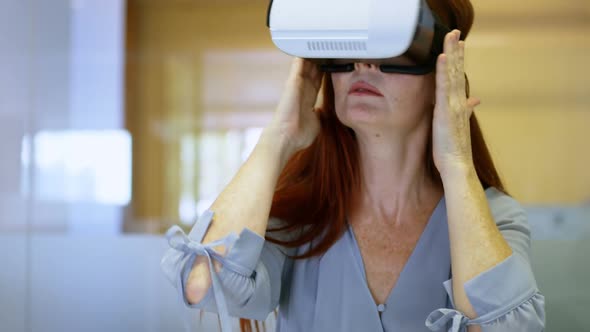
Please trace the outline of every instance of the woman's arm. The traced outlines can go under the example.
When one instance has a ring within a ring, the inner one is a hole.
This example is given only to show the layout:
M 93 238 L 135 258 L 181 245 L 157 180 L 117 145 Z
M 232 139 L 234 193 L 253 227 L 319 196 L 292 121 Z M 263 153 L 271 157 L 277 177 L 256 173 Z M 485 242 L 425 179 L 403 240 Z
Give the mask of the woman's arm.
M 445 194 L 451 251 L 452 281 L 444 284 L 456 310 L 438 309 L 431 313 L 425 323 L 432 331 L 440 328 L 451 319 L 453 324 L 451 331 L 462 331 L 465 326 L 472 332 L 481 331 L 542 331 L 545 322 L 544 297 L 539 293 L 530 264 L 530 232 L 525 213 L 518 203 L 509 197 L 494 197 L 493 202 L 488 202 L 473 163 L 470 129 L 470 120 L 474 107 L 480 103 L 478 99 L 467 96 L 464 68 L 464 42 L 460 40 L 460 31 L 454 30 L 445 37 L 444 53 L 437 58 L 436 87 L 436 101 L 433 116 L 433 158 L 442 179 Z
M 278 177 L 286 161 L 284 145 L 278 138 L 272 136 L 269 130 L 265 130 L 249 158 L 240 169 L 234 178 L 217 198 L 210 209 L 215 212 L 213 221 L 202 242 L 204 244 L 220 239 L 231 233 L 240 234 L 245 227 L 264 238 L 267 226 L 272 198 Z M 211 284 L 209 269 L 206 256 L 197 256 L 185 288 L 187 300 L 191 303 L 198 303 L 205 295 Z M 220 254 L 225 255 L 226 248 L 215 248 Z M 219 272 L 220 262 L 214 261 L 215 269 Z
M 451 252 L 452 278 L 443 283 L 450 300 L 453 309 L 443 308 L 432 311 L 426 321 L 426 325 L 434 332 L 453 322 L 449 331 L 457 332 L 468 331 L 499 332 L 508 331 L 539 332 L 545 329 L 545 299 L 539 290 L 531 267 L 530 236 L 530 228 L 525 211 L 516 200 L 494 188 L 489 188 L 484 192 L 473 167 L 459 167 L 443 176 L 445 191 Z
M 223 238 L 231 233 L 240 234 L 245 227 L 264 238 L 273 196 L 279 175 L 289 158 L 297 151 L 307 147 L 313 142 L 319 131 L 319 120 L 314 109 L 322 78 L 322 74 L 314 63 L 295 57 L 280 101 L 271 123 L 265 128 L 261 137 L 253 152 L 232 180 L 217 198 L 210 209 L 214 214 L 214 218 L 203 240 L 203 245 Z M 190 302 L 197 303 L 204 297 L 211 284 L 210 272 L 206 257 L 198 255 L 188 279 L 186 287 L 186 295 Z M 224 256 L 228 248 L 213 248 Z M 220 270 L 220 262 L 214 261 L 214 269 Z
M 499 230 L 493 217 L 483 188 L 476 174 L 474 167 L 460 166 L 453 171 L 447 173 L 443 179 L 449 231 L 453 280 L 452 282 L 453 296 L 456 309 L 462 312 L 472 320 L 478 316 L 464 291 L 464 285 L 467 281 L 503 261 L 513 253 L 511 248 Z M 468 327 L 468 332 L 476 332 L 481 331 L 479 326 L 473 325 Z

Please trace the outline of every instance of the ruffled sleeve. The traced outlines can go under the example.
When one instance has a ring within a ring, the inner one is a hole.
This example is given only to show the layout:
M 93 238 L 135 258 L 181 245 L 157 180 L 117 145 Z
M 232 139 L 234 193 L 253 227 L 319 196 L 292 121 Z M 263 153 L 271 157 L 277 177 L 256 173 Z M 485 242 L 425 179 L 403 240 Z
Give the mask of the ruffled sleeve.
M 452 308 L 441 308 L 430 313 L 426 320 L 426 326 L 432 331 L 440 331 L 444 328 L 450 332 L 465 332 L 468 325 L 480 325 L 483 332 L 517 331 L 530 332 L 544 331 L 545 323 L 545 300 L 538 288 L 530 263 L 530 228 L 527 221 L 526 213 L 514 199 L 493 188 L 487 194 L 491 209 L 499 229 L 511 247 L 513 253 L 503 261 L 471 279 L 464 284 L 465 292 L 477 315 L 476 319 L 470 319 L 461 312 L 455 309 L 452 288 L 452 278 L 444 282 L 443 286 L 447 292 Z
M 270 312 L 276 308 L 279 300 L 282 269 L 286 257 L 282 251 L 271 243 L 267 243 L 263 237 L 245 227 L 238 237 L 234 232 L 219 240 L 205 244 L 201 243 L 213 217 L 213 212 L 208 210 L 199 219 L 188 236 L 177 226 L 171 227 L 166 234 L 170 247 L 164 255 L 161 261 L 161 267 L 167 278 L 177 290 L 178 296 L 185 307 L 219 313 L 222 331 L 231 331 L 231 316 L 261 320 L 265 320 Z M 195 260 L 198 255 L 207 257 L 212 284 L 204 297 L 199 303 L 189 304 L 185 296 L 185 286 Z M 216 252 L 213 248 L 219 245 L 223 245 L 228 249 L 225 257 Z M 213 264 L 213 258 L 223 265 L 220 271 L 216 274 Z

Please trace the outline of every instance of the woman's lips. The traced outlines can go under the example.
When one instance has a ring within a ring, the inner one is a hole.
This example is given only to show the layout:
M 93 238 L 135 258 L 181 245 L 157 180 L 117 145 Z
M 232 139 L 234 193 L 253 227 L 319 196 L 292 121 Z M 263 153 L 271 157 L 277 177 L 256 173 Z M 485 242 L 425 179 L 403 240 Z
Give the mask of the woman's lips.
M 366 82 L 361 80 L 354 83 L 351 87 L 349 91 L 349 95 L 379 96 L 383 96 L 379 90 L 373 86 Z

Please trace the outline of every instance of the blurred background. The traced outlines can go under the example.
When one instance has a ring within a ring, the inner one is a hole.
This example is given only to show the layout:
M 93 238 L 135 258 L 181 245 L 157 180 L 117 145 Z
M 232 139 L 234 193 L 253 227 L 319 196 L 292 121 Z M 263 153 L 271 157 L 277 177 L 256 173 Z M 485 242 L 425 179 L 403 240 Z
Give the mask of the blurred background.
M 292 60 L 274 47 L 265 24 L 268 0 L 0 0 L 0 331 L 182 331 L 184 320 L 198 319 L 198 314 L 182 309 L 175 292 L 160 271 L 159 261 L 167 245 L 162 235 L 174 223 L 189 230 L 198 215 L 207 208 L 249 154 L 278 102 Z M 526 207 L 533 232 L 533 265 L 540 290 L 546 296 L 547 331 L 590 331 L 586 318 L 590 305 L 590 111 L 590 2 L 586 0 L 538 0 L 534 2 L 473 0 L 476 14 L 475 24 L 467 40 L 466 70 L 470 78 L 472 93 L 483 101 L 476 112 L 494 159 L 510 193 Z M 208 313 L 196 330 L 217 331 L 217 317 Z M 267 325 L 272 331 L 274 316 L 270 315 Z

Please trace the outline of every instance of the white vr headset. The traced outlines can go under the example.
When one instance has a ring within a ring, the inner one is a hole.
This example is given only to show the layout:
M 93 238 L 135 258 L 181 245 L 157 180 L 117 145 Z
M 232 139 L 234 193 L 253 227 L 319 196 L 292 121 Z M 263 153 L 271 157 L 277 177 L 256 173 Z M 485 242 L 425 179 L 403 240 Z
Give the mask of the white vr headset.
M 271 0 L 268 9 L 267 22 L 274 44 L 285 53 L 318 62 L 322 71 L 329 72 L 346 72 L 353 71 L 355 62 L 371 63 L 379 66 L 382 72 L 420 75 L 427 74 L 435 69 L 437 56 L 443 52 L 443 44 L 445 36 L 450 31 L 431 10 L 425 0 Z

